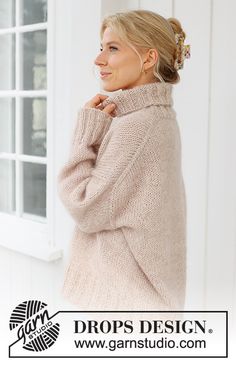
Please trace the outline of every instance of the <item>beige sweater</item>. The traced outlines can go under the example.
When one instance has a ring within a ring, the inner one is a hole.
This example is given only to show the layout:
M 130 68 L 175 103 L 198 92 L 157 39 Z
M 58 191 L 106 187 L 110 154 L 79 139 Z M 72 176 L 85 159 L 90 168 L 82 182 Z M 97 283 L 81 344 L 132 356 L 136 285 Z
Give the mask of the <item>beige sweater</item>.
M 75 222 L 75 227 L 70 246 L 70 258 L 65 275 L 65 279 L 62 291 L 62 295 L 81 310 L 184 310 L 186 278 L 186 202 L 181 163 L 181 142 L 179 129 L 173 105 L 172 84 L 156 82 L 139 86 L 113 94 L 103 102 L 104 106 L 113 100 L 117 106 L 115 118 L 98 109 L 92 108 L 80 108 L 72 136 L 70 154 L 67 162 L 61 169 L 58 176 L 58 193 L 61 200 Z

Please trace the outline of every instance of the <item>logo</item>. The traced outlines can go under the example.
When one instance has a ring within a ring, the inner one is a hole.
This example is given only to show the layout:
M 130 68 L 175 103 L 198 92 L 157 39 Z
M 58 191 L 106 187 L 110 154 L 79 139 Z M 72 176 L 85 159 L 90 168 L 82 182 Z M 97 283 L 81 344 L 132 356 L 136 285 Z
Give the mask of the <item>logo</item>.
M 54 344 L 58 338 L 60 327 L 59 323 L 53 323 L 49 316 L 47 309 L 46 310 L 47 305 L 43 302 L 36 300 L 28 300 L 30 301 L 25 301 L 16 306 L 12 313 L 10 317 L 9 325 L 11 330 L 17 329 L 17 335 L 18 339 L 23 341 L 22 347 L 27 350 L 37 352 L 46 350 Z

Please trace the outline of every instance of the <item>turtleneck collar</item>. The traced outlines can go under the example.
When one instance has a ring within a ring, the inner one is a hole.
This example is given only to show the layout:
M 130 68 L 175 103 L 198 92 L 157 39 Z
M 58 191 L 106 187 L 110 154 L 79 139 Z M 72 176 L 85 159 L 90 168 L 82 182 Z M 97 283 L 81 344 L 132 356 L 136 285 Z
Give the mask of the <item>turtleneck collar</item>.
M 116 117 L 119 117 L 123 115 L 151 105 L 160 105 L 173 106 L 172 89 L 173 85 L 169 83 L 163 82 L 155 82 L 142 85 L 140 85 L 130 89 L 125 89 L 115 93 L 114 95 L 110 95 L 106 100 L 101 103 L 103 107 L 112 102 L 116 103 Z

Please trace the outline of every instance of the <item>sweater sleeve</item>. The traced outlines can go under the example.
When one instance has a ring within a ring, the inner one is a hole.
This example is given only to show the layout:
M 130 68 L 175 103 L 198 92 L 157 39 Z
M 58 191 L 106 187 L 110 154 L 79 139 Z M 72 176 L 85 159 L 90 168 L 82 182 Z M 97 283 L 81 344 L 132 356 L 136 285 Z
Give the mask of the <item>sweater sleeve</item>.
M 101 231 L 115 229 L 112 223 L 114 220 L 114 215 L 119 213 L 111 209 L 112 193 L 113 189 L 119 182 L 123 175 L 139 152 L 139 148 L 144 140 L 145 134 L 143 130 L 135 125 L 134 121 L 130 122 L 126 119 L 125 123 L 121 123 L 107 133 L 113 118 L 98 109 L 90 108 L 82 108 L 79 112 L 74 132 L 68 161 L 62 168 L 59 173 L 57 179 L 58 194 L 62 202 L 82 232 L 93 233 Z M 93 146 L 100 144 L 98 156 Z M 118 210 L 123 208 L 116 204 Z

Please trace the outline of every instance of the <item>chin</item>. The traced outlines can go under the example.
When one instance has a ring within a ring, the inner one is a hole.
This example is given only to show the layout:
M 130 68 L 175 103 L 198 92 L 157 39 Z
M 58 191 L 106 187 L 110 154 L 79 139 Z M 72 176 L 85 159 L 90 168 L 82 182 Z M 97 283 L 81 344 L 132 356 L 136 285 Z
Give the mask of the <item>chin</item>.
M 102 89 L 105 91 L 110 92 L 119 90 L 123 87 L 119 87 L 110 85 L 102 85 Z
M 117 86 L 111 85 L 103 85 L 103 88 L 104 90 L 109 92 L 110 90 L 110 92 L 119 90 L 123 90 L 130 89 L 134 86 L 127 84 L 121 84 L 119 85 L 115 85 Z

